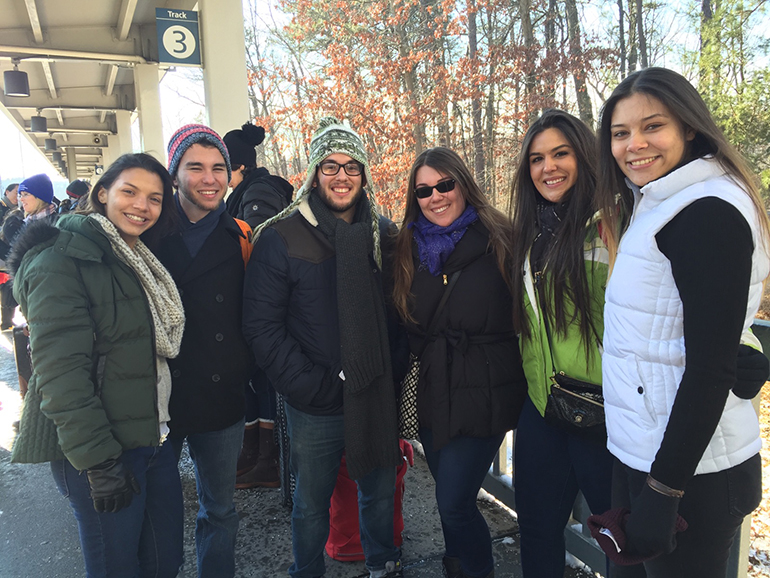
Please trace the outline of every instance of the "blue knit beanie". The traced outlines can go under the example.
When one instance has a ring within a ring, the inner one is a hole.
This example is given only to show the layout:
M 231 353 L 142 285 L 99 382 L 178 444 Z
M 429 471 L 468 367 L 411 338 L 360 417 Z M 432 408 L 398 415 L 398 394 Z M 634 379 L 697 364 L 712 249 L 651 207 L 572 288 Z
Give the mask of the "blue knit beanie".
M 53 201 L 53 187 L 50 178 L 45 174 L 38 174 L 24 180 L 19 184 L 18 193 L 27 192 L 32 195 L 49 204 Z
M 168 144 L 168 170 L 172 178 L 176 177 L 180 161 L 187 150 L 193 145 L 202 141 L 206 141 L 218 149 L 224 158 L 227 167 L 228 181 L 229 183 L 232 174 L 231 163 L 227 148 L 221 137 L 212 128 L 199 124 L 190 124 L 182 127 L 173 134 Z

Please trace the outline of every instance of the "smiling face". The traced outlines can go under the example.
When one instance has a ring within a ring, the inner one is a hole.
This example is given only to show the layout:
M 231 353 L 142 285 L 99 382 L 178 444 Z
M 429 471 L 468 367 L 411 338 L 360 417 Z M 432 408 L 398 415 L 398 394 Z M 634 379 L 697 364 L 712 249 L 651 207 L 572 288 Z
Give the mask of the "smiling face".
M 416 199 L 424 216 L 432 223 L 444 227 L 454 222 L 465 211 L 466 203 L 459 183 L 455 183 L 454 189 L 442 194 L 433 189 L 430 197 Z M 424 186 L 434 187 L 438 183 L 452 178 L 427 165 L 422 165 L 415 174 L 415 189 Z
M 578 169 L 577 160 L 573 149 L 561 131 L 555 128 L 548 128 L 539 133 L 532 141 L 528 154 L 529 162 L 530 176 L 536 189 L 544 199 L 554 203 L 561 202 L 566 194 L 576 183 L 578 175 Z
M 108 189 L 100 188 L 97 199 L 105 206 L 105 215 L 115 226 L 123 240 L 133 249 L 139 236 L 149 229 L 157 222 L 161 212 L 163 197 L 163 183 L 158 175 L 141 168 L 133 168 L 122 171 Z
M 621 170 L 631 182 L 641 187 L 664 176 L 676 168 L 684 159 L 688 142 L 693 140 L 695 133 L 690 129 L 686 130 L 665 105 L 655 98 L 641 93 L 636 93 L 617 102 L 612 114 L 611 127 L 611 147 L 613 156 Z
M 199 144 L 193 144 L 186 150 L 179 163 L 179 167 L 174 183 L 178 190 L 180 203 L 188 219 L 192 222 L 196 222 L 218 208 L 227 192 L 228 184 L 227 166 L 224 158 L 216 146 L 206 146 Z
M 363 192 L 363 173 L 353 176 L 348 175 L 343 166 L 339 166 L 337 175 L 325 175 L 321 172 L 320 167 L 316 169 L 316 176 L 313 184 L 320 198 L 329 209 L 339 217 L 351 223 L 355 212 L 355 207 Z M 352 162 L 356 162 L 350 156 L 340 153 L 334 153 L 323 159 L 333 161 L 340 165 Z

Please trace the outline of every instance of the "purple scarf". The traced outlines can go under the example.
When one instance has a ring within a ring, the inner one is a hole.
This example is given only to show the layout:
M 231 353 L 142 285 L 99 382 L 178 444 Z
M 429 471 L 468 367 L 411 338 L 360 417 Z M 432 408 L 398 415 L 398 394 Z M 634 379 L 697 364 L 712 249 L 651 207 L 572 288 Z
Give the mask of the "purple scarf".
M 421 267 L 425 268 L 434 276 L 438 276 L 441 272 L 444 264 L 470 225 L 477 220 L 478 216 L 476 209 L 469 204 L 462 214 L 448 226 L 444 227 L 432 223 L 421 213 L 416 221 L 407 225 L 408 228 L 412 229 L 413 237 L 417 245 L 420 263 Z

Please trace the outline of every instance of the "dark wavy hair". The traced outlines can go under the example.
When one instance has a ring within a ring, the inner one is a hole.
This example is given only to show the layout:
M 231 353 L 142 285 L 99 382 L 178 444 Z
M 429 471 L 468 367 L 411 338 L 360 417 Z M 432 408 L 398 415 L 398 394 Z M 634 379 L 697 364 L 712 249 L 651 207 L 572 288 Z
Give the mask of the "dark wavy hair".
M 721 129 L 717 126 L 701 96 L 685 77 L 676 72 L 663 68 L 653 67 L 634 72 L 624 79 L 614 90 L 602 108 L 599 132 L 599 161 L 602 168 L 597 197 L 606 233 L 611 265 L 614 261 L 620 237 L 628 223 L 633 207 L 633 194 L 626 184 L 624 175 L 612 154 L 611 145 L 611 126 L 614 109 L 620 101 L 635 94 L 643 94 L 657 100 L 666 107 L 684 131 L 692 131 L 696 136 L 686 144 L 685 154 L 678 166 L 711 154 L 729 175 L 746 191 L 755 207 L 766 246 L 770 235 L 770 225 L 754 174 L 738 151 L 727 141 Z
M 561 110 L 547 109 L 529 128 L 523 141 L 511 193 L 511 209 L 513 220 L 512 260 L 513 266 L 512 290 L 515 330 L 525 336 L 531 335 L 531 328 L 525 313 L 524 303 L 527 298 L 522 271 L 539 229 L 537 214 L 538 200 L 541 196 L 531 178 L 529 153 L 534 139 L 548 128 L 558 130 L 571 147 L 577 163 L 577 180 L 560 202 L 565 204 L 566 210 L 559 228 L 545 255 L 544 269 L 549 274 L 544 276 L 547 299 L 545 315 L 554 320 L 557 333 L 566 334 L 569 325 L 578 322 L 582 341 L 587 346 L 594 339 L 601 339 L 592 316 L 592 299 L 588 283 L 584 253 L 587 226 L 594 212 L 594 198 L 597 180 L 597 158 L 595 137 L 589 127 L 579 119 Z M 572 304 L 572 313 L 568 314 L 568 303 Z M 586 346 L 588 352 L 593 349 Z
M 153 249 L 161 239 L 177 230 L 179 221 L 173 197 L 173 181 L 167 170 L 157 159 L 146 153 L 123 154 L 110 165 L 85 198 L 86 202 L 79 206 L 76 212 L 86 214 L 95 212 L 106 216 L 105 206 L 97 197 L 101 189 L 108 190 L 124 171 L 136 168 L 145 170 L 158 176 L 163 184 L 163 195 L 159 219 L 151 228 L 143 233 L 140 238 L 149 247 Z
M 489 231 L 489 246 L 495 254 L 500 271 L 506 281 L 510 282 L 510 222 L 506 216 L 491 205 L 476 183 L 466 164 L 454 151 L 443 147 L 435 147 L 424 151 L 417 157 L 412 166 L 408 182 L 404 217 L 395 243 L 394 258 L 394 279 L 393 300 L 396 308 L 403 319 L 413 320 L 411 313 L 411 287 L 415 272 L 412 252 L 413 234 L 408 225 L 415 222 L 421 213 L 415 192 L 416 176 L 418 170 L 423 166 L 429 166 L 442 174 L 455 180 L 457 189 L 462 195 L 467 205 L 473 206 L 477 211 L 481 222 Z

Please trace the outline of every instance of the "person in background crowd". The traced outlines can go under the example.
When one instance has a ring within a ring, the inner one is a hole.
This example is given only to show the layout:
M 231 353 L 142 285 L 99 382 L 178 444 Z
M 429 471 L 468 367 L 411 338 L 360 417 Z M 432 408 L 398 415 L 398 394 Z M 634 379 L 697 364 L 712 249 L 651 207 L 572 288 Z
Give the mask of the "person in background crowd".
M 736 358 L 741 342 L 753 337 L 748 331 L 758 309 L 770 265 L 770 224 L 753 174 L 716 125 L 700 95 L 686 79 L 673 71 L 653 67 L 631 74 L 618 85 L 604 105 L 599 133 L 601 174 L 599 197 L 614 265 L 606 291 L 603 379 L 609 450 L 616 458 L 613 482 L 613 506 L 631 509 L 624 526 L 628 552 L 647 559 L 643 565 L 626 567 L 617 575 L 665 578 L 724 578 L 730 547 L 741 522 L 762 500 L 759 420 L 749 400 L 757 391 L 743 392 L 736 383 Z M 619 244 L 619 218 L 632 213 Z M 623 211 L 617 212 L 615 197 L 620 192 Z
M 13 298 L 12 291 L 12 284 L 9 283 L 10 277 L 6 271 L 5 260 L 10 249 L 10 245 L 3 236 L 0 229 L 0 310 L 2 314 L 0 317 L 0 330 L 4 331 L 13 327 L 13 318 L 17 304 Z M 6 187 L 4 195 L 0 200 L 0 227 L 6 216 L 10 212 L 17 209 L 18 193 L 18 183 L 12 183 Z
M 215 131 L 203 125 L 193 124 L 181 127 L 172 136 L 168 144 L 169 171 L 176 187 L 175 206 L 181 225 L 180 230 L 162 241 L 157 253 L 162 263 L 169 269 L 182 295 L 187 322 L 179 356 L 170 362 L 174 389 L 170 401 L 171 441 L 179 458 L 185 439 L 195 468 L 199 507 L 195 531 L 198 577 L 203 578 L 228 578 L 235 574 L 235 544 L 239 520 L 234 503 L 236 464 L 244 432 L 244 389 L 253 370 L 253 360 L 241 330 L 245 263 L 242 242 L 250 248 L 242 228 L 248 229 L 246 222 L 241 225 L 226 212 L 223 201 L 231 175 L 230 160 L 223 141 Z
M 54 223 L 38 219 L 21 231 L 8 262 L 14 274 L 14 292 L 29 325 L 34 369 L 11 459 L 16 462 L 33 463 L 49 461 L 55 482 L 72 507 L 79 529 L 81 546 L 88 578 L 176 577 L 183 560 L 183 509 L 181 484 L 172 447 L 164 441 L 168 431 L 168 401 L 171 390 L 171 378 L 166 359 L 178 354 L 184 325 L 182 302 L 171 277 L 146 246 L 173 228 L 174 212 L 172 182 L 165 168 L 148 154 L 123 155 L 108 168 L 93 190 L 85 213 L 62 216 Z M 43 178 L 19 188 L 45 203 L 53 192 L 42 193 Z
M 515 451 L 515 487 L 521 542 L 522 569 L 525 578 L 563 578 L 565 570 L 565 531 L 578 491 L 582 491 L 593 513 L 601 513 L 609 509 L 613 459 L 606 447 L 606 436 L 596 439 L 545 421 L 544 416 L 553 373 L 560 370 L 573 378 L 601 385 L 601 342 L 603 334 L 604 287 L 607 281 L 609 254 L 601 238 L 599 222 L 593 218 L 598 156 L 593 132 L 581 121 L 563 111 L 550 109 L 529 127 L 524 139 L 512 191 L 514 236 L 512 240 L 514 316 L 529 392 L 517 427 Z
M 329 508 L 344 450 L 349 476 L 358 483 L 361 536 L 370 578 L 401 577 L 400 551 L 395 547 L 393 525 L 396 470 L 401 458 L 397 432 L 396 399 L 391 360 L 391 340 L 395 328 L 388 323 L 384 292 L 389 280 L 387 243 L 382 243 L 394 225 L 376 212 L 374 201 L 364 188 L 371 180 L 367 155 L 360 136 L 333 116 L 321 120 L 310 144 L 309 173 L 293 204 L 262 225 L 247 272 L 244 300 L 244 332 L 259 365 L 284 399 L 291 450 L 290 467 L 296 481 L 292 515 L 292 545 L 294 560 L 288 574 L 295 578 L 311 578 L 324 575 L 324 548 L 329 532 Z
M 265 167 L 257 167 L 255 147 L 263 142 L 265 135 L 264 128 L 246 122 L 241 128 L 227 132 L 223 139 L 227 147 L 233 171 L 229 185 L 233 190 L 226 200 L 227 210 L 231 216 L 245 220 L 253 229 L 285 208 L 291 201 L 293 186 L 279 176 L 271 175 Z M 276 410 L 276 393 L 262 370 L 257 367 L 245 391 L 246 409 L 246 422 L 242 447 L 237 466 L 236 488 L 241 489 L 256 487 L 276 487 L 280 486 L 279 453 L 274 433 Z
M 59 213 L 61 214 L 69 212 L 73 212 L 78 209 L 80 202 L 89 191 L 91 187 L 89 183 L 80 179 L 76 179 L 69 184 L 66 189 L 67 196 L 68 198 L 62 201 L 59 206 Z
M 490 531 L 476 504 L 476 497 L 507 430 L 515 429 L 527 389 L 514 330 L 510 288 L 510 223 L 506 217 L 490 205 L 459 155 L 441 146 L 425 151 L 416 158 L 409 175 L 404 219 L 396 242 L 393 300 L 409 332 L 410 351 L 421 359 L 417 393 L 419 435 L 435 485 L 445 544 L 444 571 L 449 578 L 478 578 L 495 576 Z M 451 291 L 430 335 L 428 331 L 443 294 Z M 456 287 L 446 287 L 457 274 Z

